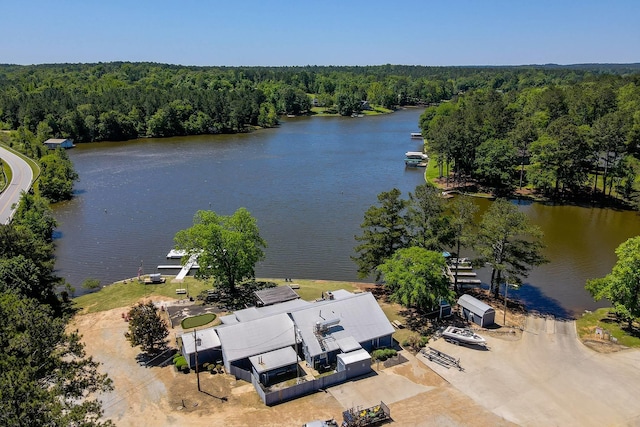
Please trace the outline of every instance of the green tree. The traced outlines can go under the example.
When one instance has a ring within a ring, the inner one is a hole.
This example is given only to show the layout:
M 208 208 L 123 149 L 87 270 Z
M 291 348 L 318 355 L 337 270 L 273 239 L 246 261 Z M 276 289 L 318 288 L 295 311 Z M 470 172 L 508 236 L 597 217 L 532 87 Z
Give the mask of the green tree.
M 58 148 L 53 153 L 45 155 L 40 159 L 41 173 L 39 182 L 39 186 L 41 194 L 52 202 L 72 199 L 74 182 L 79 180 L 79 176 L 75 170 L 71 161 L 63 148 Z
M 628 133 L 628 127 L 623 115 L 619 113 L 610 113 L 596 120 L 592 127 L 592 134 L 596 153 L 595 160 L 595 177 L 593 191 L 597 191 L 598 173 L 602 166 L 603 196 L 606 193 L 607 181 L 610 177 L 610 185 L 609 195 L 613 186 L 613 179 L 610 175 L 612 168 L 620 161 L 626 149 L 626 136 Z
M 0 418 L 0 426 L 112 426 L 111 422 L 101 422 L 102 411 L 101 404 L 94 396 L 98 393 L 112 390 L 111 382 L 106 375 L 97 373 L 99 364 L 86 355 L 78 333 L 66 331 L 66 322 L 62 319 L 54 316 L 49 308 L 29 299 L 24 299 L 12 294 L 0 293 L 0 316 L 3 320 L 3 327 L 0 336 Z
M 408 232 L 409 242 L 407 246 L 416 246 L 431 250 L 441 251 L 453 243 L 449 218 L 444 214 L 446 209 L 445 200 L 441 196 L 440 190 L 432 185 L 425 183 L 416 187 L 414 192 L 409 194 L 409 200 L 407 204 L 407 213 L 405 217 L 405 221 Z
M 377 196 L 380 206 L 371 206 L 364 214 L 364 220 L 361 226 L 363 234 L 355 237 L 356 242 L 362 242 L 354 248 L 357 255 L 351 257 L 358 267 L 358 276 L 363 279 L 376 272 L 376 281 L 381 277 L 376 268 L 390 257 L 396 250 L 405 246 L 406 227 L 403 212 L 406 206 L 407 202 L 401 198 L 401 191 L 395 188 L 390 191 L 381 193 Z
M 219 215 L 212 211 L 198 211 L 195 216 L 193 226 L 187 229 L 179 231 L 174 238 L 176 250 L 184 250 L 186 254 L 182 261 L 186 262 L 191 256 L 198 256 L 199 269 L 195 276 L 200 279 L 214 278 L 215 286 L 234 294 L 238 284 L 245 280 L 255 278 L 255 264 L 264 259 L 264 250 L 266 243 L 260 235 L 256 220 L 251 215 L 245 208 L 239 208 L 232 216 Z
M 57 223 L 47 200 L 44 198 L 31 193 L 26 193 L 22 192 L 19 204 L 13 219 L 14 224 L 26 227 L 39 238 L 46 242 L 51 242 L 53 237 L 52 235 Z
M 604 277 L 588 280 L 586 288 L 597 302 L 605 297 L 613 304 L 615 313 L 628 322 L 628 327 L 631 328 L 634 320 L 640 317 L 640 235 L 629 239 L 621 244 L 615 251 L 618 259 L 611 272 Z
M 476 152 L 475 165 L 475 172 L 477 178 L 495 188 L 511 189 L 514 185 L 514 172 L 518 159 L 516 147 L 506 139 L 488 139 L 479 145 Z
M 125 333 L 125 337 L 130 343 L 132 347 L 140 346 L 143 352 L 148 353 L 155 353 L 165 349 L 167 345 L 167 337 L 169 333 L 166 323 L 160 316 L 152 301 L 145 303 L 140 303 L 133 307 L 128 313 L 129 319 L 129 330 Z
M 61 284 L 61 280 L 53 275 L 53 245 L 40 238 L 27 228 L 16 224 L 0 225 L 0 292 L 11 292 L 17 295 L 33 299 L 56 308 L 58 302 L 54 289 Z
M 483 215 L 475 241 L 474 248 L 479 256 L 478 262 L 489 264 L 492 270 L 490 286 L 490 292 L 493 292 L 495 297 L 499 296 L 499 287 L 505 283 L 514 284 L 520 284 L 533 267 L 547 262 L 542 253 L 544 246 L 542 242 L 543 232 L 536 226 L 532 224 L 526 215 L 518 210 L 517 206 L 504 199 L 497 199 Z
M 391 291 L 392 297 L 395 301 L 406 307 L 416 308 L 425 312 L 433 310 L 444 299 L 450 302 L 453 300 L 453 292 L 449 289 L 450 282 L 444 273 L 445 265 L 445 260 L 442 253 L 433 251 L 418 247 L 410 247 L 397 250 L 391 257 L 378 266 L 378 271 L 384 276 L 384 287 Z

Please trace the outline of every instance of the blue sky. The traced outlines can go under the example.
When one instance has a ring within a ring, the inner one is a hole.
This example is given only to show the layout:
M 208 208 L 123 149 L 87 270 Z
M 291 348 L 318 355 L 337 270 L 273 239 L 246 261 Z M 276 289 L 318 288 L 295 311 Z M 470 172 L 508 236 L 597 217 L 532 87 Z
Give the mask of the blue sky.
M 0 63 L 24 64 L 129 61 L 147 61 L 185 65 L 270 66 L 299 65 L 372 65 L 385 64 L 430 65 L 497 65 L 601 63 L 621 63 L 640 62 L 640 0 L 469 0 L 307 1 L 238 0 L 234 1 L 158 0 L 36 0 L 16 1 L 0 0 L 0 10 L 3 16 L 0 26 Z

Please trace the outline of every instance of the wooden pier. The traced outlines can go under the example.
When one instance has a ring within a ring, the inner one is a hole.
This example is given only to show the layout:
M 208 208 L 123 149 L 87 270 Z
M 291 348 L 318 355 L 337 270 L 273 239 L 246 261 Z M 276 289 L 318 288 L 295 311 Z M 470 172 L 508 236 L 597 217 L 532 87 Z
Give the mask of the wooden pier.
M 477 286 L 481 285 L 481 280 L 476 278 L 477 276 L 476 272 L 474 272 L 471 265 L 467 262 L 462 262 L 458 264 L 457 269 L 455 265 L 447 265 L 446 272 L 449 278 L 452 285 L 457 282 L 458 285 Z

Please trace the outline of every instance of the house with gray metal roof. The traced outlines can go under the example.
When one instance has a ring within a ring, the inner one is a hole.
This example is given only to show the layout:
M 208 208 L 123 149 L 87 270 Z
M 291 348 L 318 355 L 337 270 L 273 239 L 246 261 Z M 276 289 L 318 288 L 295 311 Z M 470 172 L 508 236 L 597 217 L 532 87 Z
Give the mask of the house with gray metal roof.
M 335 364 L 337 355 L 351 351 L 362 348 L 369 352 L 377 348 L 389 347 L 393 345 L 392 335 L 395 330 L 371 293 L 363 293 L 347 295 L 341 292 L 340 298 L 320 301 L 290 313 L 302 341 L 302 349 L 307 365 L 319 368 Z
M 243 309 L 222 317 L 222 324 L 210 329 L 216 332 L 219 339 L 220 351 L 226 372 L 254 384 L 257 392 L 266 404 L 272 404 L 314 391 L 365 374 L 371 370 L 369 352 L 375 349 L 392 346 L 394 329 L 371 293 L 353 293 L 343 290 L 324 293 L 324 299 L 311 302 L 295 299 L 272 305 Z M 285 378 L 298 376 L 300 359 L 306 361 L 306 366 L 320 371 L 333 370 L 333 374 L 288 387 L 286 391 L 280 388 L 276 391 L 269 391 L 270 387 Z M 183 345 L 193 346 L 190 332 L 183 335 Z M 199 356 L 204 347 L 197 347 Z M 191 354 L 190 347 L 182 352 Z M 206 331 L 198 331 L 198 337 Z
M 227 372 L 232 372 L 231 364 L 246 371 L 251 371 L 250 357 L 287 347 L 293 347 L 296 343 L 294 325 L 290 317 L 285 313 L 280 313 L 262 318 L 228 325 L 216 328 L 221 343 L 224 366 Z

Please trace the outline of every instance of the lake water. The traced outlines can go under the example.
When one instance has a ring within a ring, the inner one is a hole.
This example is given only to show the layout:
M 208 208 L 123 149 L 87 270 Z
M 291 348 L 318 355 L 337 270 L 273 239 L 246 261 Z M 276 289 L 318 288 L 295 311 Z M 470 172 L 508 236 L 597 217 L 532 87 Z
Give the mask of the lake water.
M 405 196 L 423 181 L 423 169 L 405 168 L 403 152 L 420 150 L 420 141 L 408 138 L 416 130 L 421 109 L 408 109 L 384 116 L 357 118 L 318 117 L 286 119 L 279 128 L 238 135 L 205 136 L 80 145 L 68 152 L 82 180 L 76 186 L 78 193 L 74 200 L 53 206 L 58 225 L 56 243 L 56 272 L 82 293 L 81 282 L 88 277 L 97 278 L 104 284 L 136 275 L 141 265 L 145 274 L 156 272 L 157 265 L 167 264 L 166 254 L 172 248 L 174 233 L 192 225 L 193 216 L 199 208 L 227 215 L 245 206 L 257 220 L 263 238 L 267 241 L 266 258 L 256 269 L 257 277 L 281 277 L 357 281 L 356 267 L 351 258 L 365 210 L 376 203 L 379 192 L 399 188 Z M 614 249 L 627 238 L 640 234 L 640 221 L 636 213 L 606 209 L 528 204 L 520 206 L 544 231 L 551 263 L 535 270 L 524 287 L 515 293 L 531 307 L 561 314 L 573 313 L 597 307 L 584 289 L 586 279 L 607 274 L 615 261 Z M 486 208 L 488 201 L 478 200 L 481 207 Z

